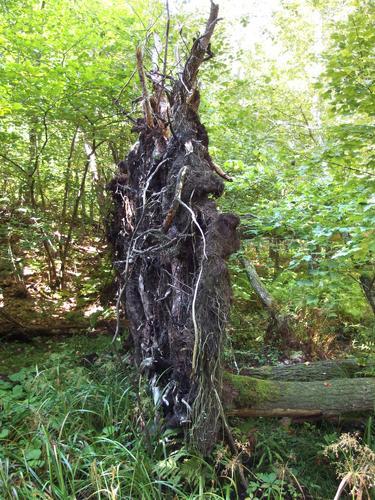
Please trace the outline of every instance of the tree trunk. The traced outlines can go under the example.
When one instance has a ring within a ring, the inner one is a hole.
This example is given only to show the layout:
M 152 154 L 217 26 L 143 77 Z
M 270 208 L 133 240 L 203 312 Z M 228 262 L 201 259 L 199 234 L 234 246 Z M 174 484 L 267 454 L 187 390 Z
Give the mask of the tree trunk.
M 226 373 L 224 377 L 224 400 L 227 415 L 246 417 L 329 417 L 355 413 L 373 413 L 375 405 L 375 378 L 337 379 L 326 381 L 316 381 L 312 382 L 261 380 L 254 378 Z
M 375 276 L 371 277 L 367 275 L 363 274 L 360 277 L 360 281 L 362 289 L 371 307 L 374 314 L 375 314 Z
M 213 199 L 221 195 L 224 188 L 222 178 L 226 175 L 213 162 L 208 152 L 208 135 L 198 116 L 199 96 L 196 80 L 199 66 L 210 55 L 209 44 L 218 17 L 218 8 L 213 2 L 205 33 L 195 40 L 184 68 L 172 88 L 165 92 L 164 84 L 168 81 L 155 65 L 150 75 L 154 94 L 150 97 L 147 87 L 141 51 L 137 49 L 137 65 L 142 87 L 144 118 L 138 120 L 132 131 L 140 132 L 139 139 L 125 160 L 120 162 L 118 174 L 110 185 L 115 202 L 115 211 L 109 235 L 114 251 L 114 264 L 118 272 L 119 284 L 118 306 L 124 306 L 135 348 L 136 363 L 150 380 L 155 402 L 162 407 L 167 423 L 171 426 L 183 426 L 190 443 L 203 453 L 209 452 L 216 440 L 220 417 L 223 413 L 220 398 L 221 376 L 221 353 L 225 325 L 227 320 L 231 297 L 229 275 L 225 260 L 240 246 L 236 231 L 239 220 L 232 214 L 220 214 Z M 167 60 L 168 41 L 166 41 L 164 59 Z
M 311 381 L 326 380 L 342 378 L 352 378 L 367 371 L 369 368 L 373 369 L 374 365 L 368 365 L 364 366 L 359 364 L 354 358 L 339 360 L 327 360 L 308 363 L 300 363 L 292 365 L 270 366 L 265 366 L 257 368 L 244 368 L 240 374 L 261 379 L 289 381 Z
M 66 236 L 64 243 L 60 245 L 61 265 L 60 269 L 61 283 L 61 287 L 64 288 L 66 284 L 66 265 L 68 256 L 71 248 L 72 242 L 74 225 L 76 224 L 78 217 L 79 206 L 85 194 L 86 180 L 87 175 L 90 167 L 91 156 L 95 154 L 96 149 L 101 145 L 99 144 L 91 148 L 90 152 L 86 151 L 86 160 L 78 190 L 73 208 L 71 217 Z
M 268 325 L 265 339 L 266 343 L 270 343 L 277 344 L 283 350 L 287 350 L 292 345 L 292 335 L 289 323 L 288 318 L 280 313 L 272 297 L 264 286 L 259 277 L 254 266 L 249 260 L 242 257 L 241 261 L 244 267 L 250 283 L 254 291 L 264 307 L 269 314 L 270 319 Z

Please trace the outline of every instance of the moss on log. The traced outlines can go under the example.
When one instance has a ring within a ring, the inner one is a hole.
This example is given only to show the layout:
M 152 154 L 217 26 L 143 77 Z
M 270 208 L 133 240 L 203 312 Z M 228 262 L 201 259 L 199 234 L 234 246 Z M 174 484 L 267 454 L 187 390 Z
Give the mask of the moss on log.
M 327 360 L 308 363 L 300 363 L 292 365 L 270 366 L 265 366 L 257 368 L 244 368 L 240 374 L 261 379 L 291 381 L 313 381 L 343 378 L 351 378 L 360 375 L 375 367 L 372 365 L 361 365 L 353 358 L 338 360 Z
M 251 377 L 226 373 L 224 377 L 224 387 L 223 392 L 226 411 L 227 415 L 236 415 L 244 417 L 264 416 L 285 417 L 329 417 L 355 413 L 370 413 L 374 411 L 375 405 L 375 378 L 335 379 L 327 381 L 315 381 L 311 382 L 289 381 L 261 380 Z

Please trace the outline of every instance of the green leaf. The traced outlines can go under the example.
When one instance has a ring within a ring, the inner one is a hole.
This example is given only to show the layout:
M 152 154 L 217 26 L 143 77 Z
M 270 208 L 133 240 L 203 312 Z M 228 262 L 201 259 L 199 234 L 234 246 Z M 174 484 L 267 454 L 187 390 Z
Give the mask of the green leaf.
M 26 461 L 37 460 L 40 458 L 41 454 L 41 450 L 37 448 L 33 448 L 35 449 L 29 449 L 25 454 Z
M 10 432 L 9 429 L 3 428 L 5 429 L 0 430 L 0 439 L 4 439 L 7 438 Z

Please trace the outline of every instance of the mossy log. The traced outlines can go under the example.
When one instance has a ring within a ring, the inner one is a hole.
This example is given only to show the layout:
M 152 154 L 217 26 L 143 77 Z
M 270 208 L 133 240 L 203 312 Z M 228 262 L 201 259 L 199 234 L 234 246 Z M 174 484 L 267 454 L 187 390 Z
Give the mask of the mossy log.
M 255 417 L 259 416 L 268 417 L 331 417 L 357 413 L 370 413 L 374 411 L 375 405 L 375 378 L 335 379 L 327 381 L 315 381 L 311 382 L 289 381 L 261 380 L 256 378 L 226 373 L 224 377 L 224 387 L 223 392 L 226 411 L 228 416 Z
M 292 365 L 269 366 L 265 366 L 257 368 L 244 368 L 240 374 L 261 379 L 289 381 L 298 381 L 303 382 L 335 379 L 344 378 L 352 378 L 359 375 L 362 375 L 370 369 L 375 367 L 372 365 L 360 365 L 356 359 L 352 358 L 347 359 L 318 361 L 309 363 L 300 363 Z

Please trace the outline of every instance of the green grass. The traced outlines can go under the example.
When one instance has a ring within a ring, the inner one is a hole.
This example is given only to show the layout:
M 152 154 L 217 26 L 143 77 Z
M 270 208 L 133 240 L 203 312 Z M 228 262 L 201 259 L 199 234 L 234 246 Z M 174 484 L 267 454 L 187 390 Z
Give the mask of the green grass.
M 112 338 L 110 335 L 102 334 L 88 334 L 84 335 L 80 334 L 78 335 L 46 337 L 35 337 L 30 343 L 22 342 L 0 343 L 0 373 L 10 373 L 15 372 L 25 367 L 34 367 L 38 364 L 44 364 L 50 359 L 51 355 L 58 353 L 64 356 L 64 359 L 71 359 L 78 358 L 89 352 L 101 352 L 106 349 L 110 345 Z
M 232 457 L 223 444 L 218 445 L 210 459 L 205 460 L 185 448 L 176 433 L 163 429 L 142 383 L 126 360 L 120 367 L 113 354 L 103 354 L 94 367 L 89 369 L 73 363 L 71 353 L 51 354 L 43 368 L 24 368 L 0 380 L 0 500 L 28 499 L 59 500 L 109 499 L 113 500 L 128 499 L 199 499 L 212 498 L 232 500 L 238 498 L 238 457 Z M 277 420 L 257 419 L 242 421 L 234 419 L 231 423 L 240 446 L 249 487 L 246 499 L 261 498 L 275 500 L 302 498 L 327 500 L 333 498 L 339 482 L 336 477 L 334 468 L 322 454 L 323 448 L 338 438 L 340 430 L 333 426 L 308 424 L 284 426 Z M 365 434 L 366 443 L 373 444 L 373 424 L 370 419 Z
M 58 356 L 54 355 L 46 369 L 23 369 L 0 382 L 0 500 L 17 499 L 108 499 L 228 498 L 235 489 L 230 478 L 220 479 L 213 465 L 181 448 L 175 435 L 169 431 L 163 433 L 156 423 L 154 411 L 147 403 L 148 398 L 144 397 L 142 385 L 138 386 L 130 376 L 118 367 L 110 356 L 104 356 L 99 367 L 90 370 L 67 362 L 64 358 L 61 365 Z
M 328 423 L 320 423 L 316 424 L 306 423 L 285 426 L 277 419 L 259 418 L 242 420 L 233 419 L 232 424 L 236 427 L 239 438 L 242 442 L 246 437 L 252 444 L 249 463 L 249 467 L 256 477 L 266 474 L 278 473 L 278 477 L 285 475 L 289 476 L 297 492 L 300 485 L 304 492 L 309 494 L 309 498 L 326 500 L 334 498 L 338 483 L 334 469 L 322 454 L 324 447 L 337 439 L 340 432 L 338 428 Z

